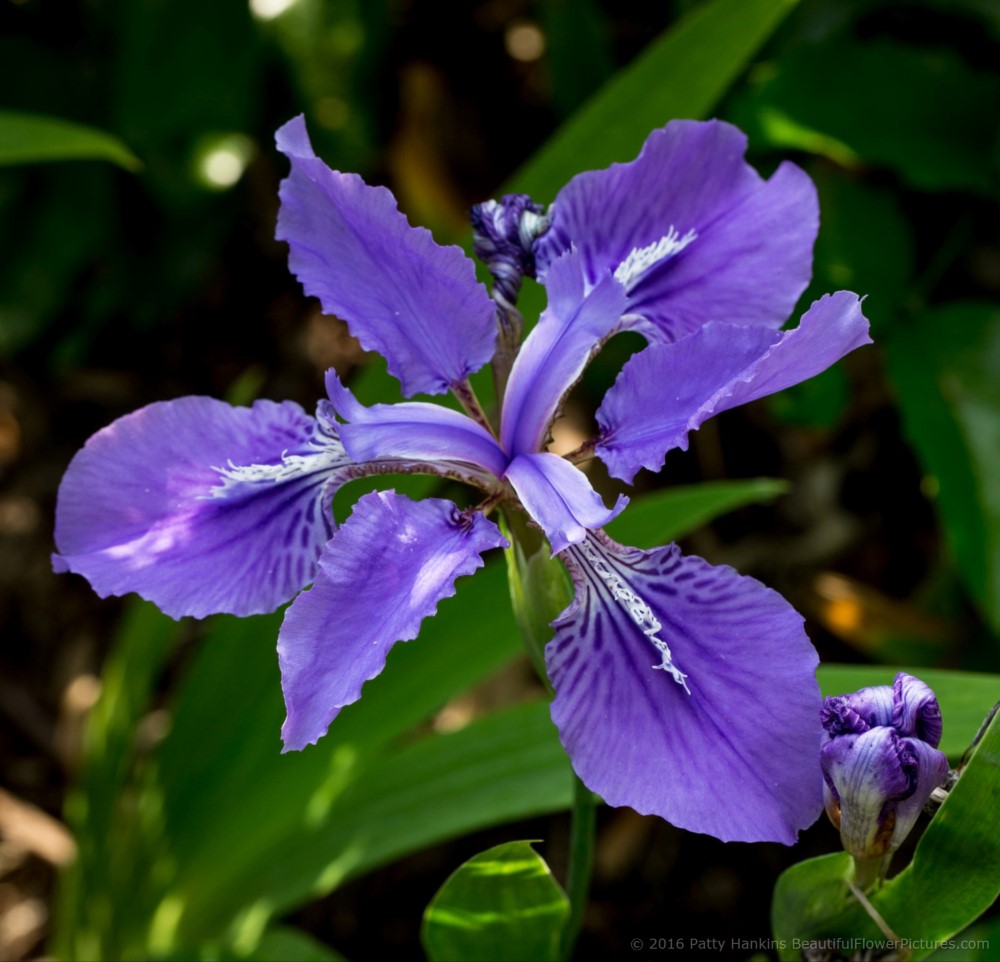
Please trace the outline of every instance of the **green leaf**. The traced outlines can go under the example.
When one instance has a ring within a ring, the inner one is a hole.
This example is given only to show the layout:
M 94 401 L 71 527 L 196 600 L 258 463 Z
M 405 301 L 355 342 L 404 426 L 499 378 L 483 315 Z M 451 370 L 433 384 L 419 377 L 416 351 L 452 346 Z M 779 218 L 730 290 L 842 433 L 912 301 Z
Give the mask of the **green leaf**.
M 133 905 L 129 946 L 146 946 L 161 955 L 214 938 L 236 951 L 250 952 L 273 915 L 329 891 L 348 878 L 419 848 L 463 832 L 568 806 L 571 792 L 570 770 L 543 703 L 480 720 L 454 735 L 433 735 L 399 747 L 415 725 L 424 722 L 454 696 L 510 660 L 521 648 L 506 596 L 504 566 L 495 564 L 459 582 L 457 595 L 443 604 L 415 642 L 396 646 L 382 675 L 365 686 L 362 699 L 342 712 L 324 739 L 303 752 L 280 754 L 279 731 L 283 715 L 274 645 L 280 616 L 250 619 L 216 618 L 195 660 L 175 706 L 172 730 L 144 780 L 142 797 L 155 800 L 162 813 L 161 843 L 171 872 L 144 905 Z
M 849 937 L 855 933 L 849 928 L 840 929 L 829 924 L 830 917 L 836 919 L 851 907 L 849 890 L 846 883 L 853 875 L 853 858 L 844 851 L 805 860 L 792 866 L 781 874 L 775 886 L 772 904 L 772 930 L 782 962 L 795 962 L 802 958 L 801 942 L 826 938 Z
M 916 848 L 911 864 L 870 896 L 874 907 L 898 938 L 908 941 L 912 960 L 924 959 L 936 946 L 958 934 L 988 909 L 1000 893 L 1000 838 L 995 829 L 997 787 L 1000 782 L 1000 715 L 996 716 L 944 804 L 931 821 Z M 785 943 L 781 959 L 800 959 L 801 940 L 864 938 L 885 941 L 884 936 L 847 889 L 845 879 L 849 877 L 851 858 L 843 853 L 803 862 L 784 872 L 776 885 L 772 915 L 775 940 Z
M 578 107 L 613 73 L 614 67 L 612 59 L 608 18 L 595 0 L 542 0 L 539 6 L 547 46 L 546 59 L 551 79 L 553 101 L 559 116 L 565 116 Z
M 655 547 L 681 538 L 726 513 L 749 504 L 770 502 L 788 490 L 788 483 L 778 479 L 759 478 L 746 480 L 711 482 L 695 485 L 674 487 L 634 499 L 625 511 L 607 526 L 607 533 L 621 543 L 642 548 Z
M 131 171 L 138 170 L 142 165 L 136 156 L 116 137 L 103 131 L 57 118 L 25 113 L 0 111 L 0 165 L 13 165 L 46 162 L 95 159 L 109 161 Z
M 85 337 L 93 324 L 94 306 L 114 286 L 105 273 L 99 286 L 81 282 L 99 263 L 109 270 L 117 240 L 111 214 L 116 210 L 115 171 L 107 165 L 81 165 L 49 165 L 46 170 L 18 170 L 5 173 L 15 190 L 0 203 L 0 336 L 0 356 L 8 356 L 47 335 L 51 337 L 50 327 L 64 310 L 71 309 L 74 325 L 64 325 L 60 335 L 63 343 L 49 352 L 52 363 L 68 339 Z M 28 189 L 28 176 L 33 186 Z
M 891 167 L 918 189 L 995 191 L 998 180 L 990 162 L 1000 103 L 1000 81 L 992 74 L 970 70 L 953 50 L 920 48 L 883 40 L 864 42 L 840 35 L 822 43 L 798 46 L 758 73 L 759 88 L 749 87 L 733 106 L 730 116 L 748 132 L 752 144 L 805 150 L 822 155 L 845 167 L 857 167 L 863 162 Z
M 544 861 L 527 841 L 515 841 L 496 846 L 473 857 L 454 872 L 434 897 L 424 915 L 422 941 L 430 962 L 555 962 L 559 957 L 559 938 L 569 912 L 569 902 Z
M 101 695 L 86 721 L 83 770 L 79 783 L 70 790 L 64 814 L 79 844 L 78 859 L 66 870 L 60 885 L 55 932 L 55 952 L 63 958 L 118 958 L 125 920 L 108 909 L 131 888 L 132 878 L 127 861 L 140 853 L 130 850 L 137 829 L 134 802 L 124 794 L 137 749 L 139 723 L 149 710 L 149 701 L 165 661 L 175 645 L 180 632 L 179 624 L 159 612 L 152 603 L 132 601 L 128 607 L 102 675 Z
M 535 816 L 569 807 L 571 796 L 571 771 L 544 702 L 535 702 L 485 716 L 457 732 L 426 737 L 405 748 L 390 752 L 352 776 L 337 771 L 338 786 L 315 785 L 308 809 L 264 849 L 253 840 L 253 852 L 229 851 L 225 865 L 199 858 L 183 864 L 183 873 L 161 904 L 184 907 L 172 939 L 158 946 L 162 954 L 173 943 L 192 944 L 222 932 L 235 947 L 254 945 L 262 927 L 272 917 L 332 890 L 348 879 L 431 844 L 510 820 Z M 228 831 L 225 812 L 210 821 L 218 831 Z
M 974 925 L 960 933 L 955 939 L 950 940 L 928 957 L 933 962 L 993 962 L 996 955 L 995 946 L 1000 945 L 1000 917 L 995 917 L 990 920 Z
M 815 278 L 802 300 L 808 304 L 830 290 L 848 289 L 865 296 L 864 313 L 872 323 L 876 338 L 895 321 L 896 314 L 913 292 L 914 252 L 910 227 L 901 209 L 898 193 L 848 176 L 826 165 L 817 164 L 809 171 L 818 189 L 822 219 L 815 254 Z
M 277 925 L 268 928 L 254 948 L 246 952 L 236 952 L 230 947 L 212 943 L 203 944 L 193 949 L 184 948 L 171 953 L 170 959 L 183 959 L 187 962 L 273 962 L 280 959 L 284 962 L 345 962 L 345 957 L 293 926 Z
M 474 724 L 455 735 L 426 737 L 409 745 L 412 730 L 455 696 L 509 661 L 521 648 L 506 596 L 504 565 L 495 564 L 460 582 L 457 596 L 443 603 L 416 643 L 396 646 L 382 675 L 365 686 L 362 701 L 344 710 L 320 744 L 301 753 L 279 754 L 282 706 L 274 644 L 282 614 L 248 619 L 212 618 L 174 703 L 158 714 L 172 725 L 163 743 L 132 766 L 129 746 L 136 720 L 146 714 L 153 684 L 179 626 L 147 605 L 148 620 L 129 629 L 127 653 L 136 666 L 118 670 L 112 658 L 104 686 L 108 721 L 94 731 L 95 753 L 71 814 L 82 838 L 92 839 L 62 890 L 60 937 L 64 957 L 136 958 L 213 945 L 244 956 L 255 950 L 273 914 L 326 892 L 350 876 L 457 833 L 568 806 L 571 786 L 568 762 L 542 703 Z
M 953 762 L 959 760 L 971 743 L 986 715 L 1000 696 L 1000 675 L 944 670 L 943 669 L 823 664 L 818 670 L 817 675 L 823 696 L 828 696 L 852 692 L 864 687 L 876 685 L 891 685 L 897 673 L 902 671 L 919 678 L 934 690 L 941 708 L 944 728 L 940 748 Z
M 603 167 L 613 162 L 633 159 L 651 130 L 662 126 L 671 118 L 704 118 L 794 5 L 797 0 L 712 0 L 697 7 L 655 41 L 627 68 L 619 72 L 544 145 L 506 187 L 503 192 L 527 192 L 540 201 L 551 199 L 567 179 L 582 169 Z
M 212 863 L 236 847 L 250 855 L 257 844 L 265 848 L 307 820 L 313 794 L 334 791 L 337 780 L 369 754 L 387 745 L 441 708 L 448 700 L 511 660 L 521 649 L 507 601 L 504 565 L 492 564 L 472 577 L 460 579 L 456 596 L 442 603 L 436 616 L 423 624 L 420 639 L 394 647 L 382 675 L 365 685 L 360 701 L 342 711 L 318 746 L 280 756 L 280 727 L 284 715 L 275 650 L 280 615 L 249 619 L 216 618 L 179 695 L 171 733 L 163 747 L 160 761 L 171 831 L 180 854 Z M 204 810 L 219 811 L 219 825 L 205 819 Z
M 1000 783 L 1000 718 L 999 714 L 992 722 L 949 797 L 932 821 L 917 847 L 910 865 L 873 897 L 873 903 L 893 929 L 902 936 L 920 941 L 924 947 L 914 952 L 915 959 L 927 956 L 934 944 L 949 939 L 985 912 L 1000 894 L 1000 837 L 995 828 L 997 790 Z
M 937 504 L 958 568 L 972 596 L 995 630 L 1000 630 L 1000 487 L 995 483 L 1000 474 L 1000 384 L 995 375 L 1000 366 L 1000 304 L 958 302 L 920 313 L 884 343 L 890 373 L 896 388 L 905 432 L 930 477 L 929 490 L 937 490 Z
M 256 949 L 248 958 L 248 962 L 268 962 L 278 959 L 288 962 L 343 962 L 345 957 L 293 926 L 274 926 L 266 931 Z
M 108 85 L 115 126 L 141 152 L 147 168 L 144 184 L 170 213 L 171 226 L 184 230 L 183 250 L 188 259 L 193 255 L 192 245 L 209 243 L 214 258 L 227 222 L 216 214 L 206 216 L 204 204 L 218 188 L 206 184 L 213 150 L 236 144 L 235 152 L 225 151 L 233 161 L 255 149 L 244 137 L 259 126 L 262 115 L 261 40 L 245 0 L 216 0 L 208 4 L 193 0 L 136 0 L 122 5 L 112 21 L 114 35 L 108 39 L 113 56 L 114 81 Z M 210 230 L 218 219 L 219 234 Z

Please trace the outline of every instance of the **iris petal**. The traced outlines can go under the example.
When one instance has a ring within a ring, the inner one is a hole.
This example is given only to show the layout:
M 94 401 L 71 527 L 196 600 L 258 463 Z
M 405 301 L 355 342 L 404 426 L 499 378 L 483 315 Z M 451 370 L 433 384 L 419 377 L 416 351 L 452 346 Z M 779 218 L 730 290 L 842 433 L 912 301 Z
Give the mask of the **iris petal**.
M 918 738 L 904 738 L 911 756 L 912 776 L 914 782 L 912 794 L 900 801 L 895 808 L 896 816 L 893 837 L 893 847 L 900 845 L 912 829 L 935 789 L 946 783 L 950 768 L 946 755 L 930 744 Z
M 438 466 L 442 474 L 453 473 L 481 486 L 489 486 L 492 480 L 502 474 L 508 459 L 491 434 L 469 417 L 436 404 L 412 402 L 363 406 L 341 382 L 332 369 L 326 376 L 327 389 L 336 412 L 352 423 L 339 425 L 340 435 L 348 452 L 354 460 L 361 462 L 392 457 L 422 461 L 430 467 Z
M 895 678 L 893 688 L 893 701 L 892 724 L 901 735 L 915 736 L 935 749 L 939 745 L 943 729 L 940 707 L 932 689 L 922 681 L 901 671 Z
M 809 308 L 797 328 L 782 333 L 759 327 L 711 323 L 677 342 L 653 345 L 632 356 L 605 398 L 596 416 L 602 432 L 596 450 L 613 475 L 629 483 L 641 467 L 658 472 L 669 449 L 688 447 L 688 434 L 712 416 L 813 377 L 856 348 L 871 341 L 858 296 L 844 291 L 822 297 Z
M 337 440 L 293 402 L 258 401 L 250 408 L 234 407 L 207 397 L 188 397 L 152 404 L 118 420 L 92 437 L 71 463 L 60 486 L 56 523 L 56 569 L 83 574 L 101 596 L 137 592 L 174 617 L 222 612 L 244 615 L 271 611 L 311 581 L 319 551 L 334 529 L 329 506 L 337 476 L 345 481 L 355 467 Z
M 314 155 L 303 120 L 300 115 L 277 131 L 277 145 L 292 163 L 291 173 L 281 186 L 277 237 L 290 243 L 289 266 L 308 294 L 318 297 L 324 311 L 341 317 L 366 349 L 377 351 L 387 359 L 389 372 L 400 379 L 404 395 L 443 393 L 490 360 L 497 335 L 496 310 L 484 287 L 476 281 L 474 265 L 457 246 L 439 247 L 426 229 L 411 227 L 387 189 L 367 186 L 359 176 L 333 171 Z
M 517 493 L 523 505 L 545 533 L 555 555 L 571 544 L 581 542 L 589 530 L 600 528 L 619 514 L 628 503 L 628 498 L 620 494 L 614 507 L 608 510 L 584 473 L 566 460 L 551 453 L 544 452 L 516 456 L 507 468 L 505 476 Z
M 818 659 L 804 632 L 802 618 L 775 592 L 727 567 L 713 567 L 698 557 L 684 557 L 674 545 L 645 552 L 619 545 L 599 533 L 562 553 L 575 585 L 575 601 L 555 622 L 556 635 L 546 649 L 546 665 L 556 693 L 551 714 L 575 769 L 587 786 L 615 805 L 629 805 L 641 813 L 658 815 L 680 827 L 729 840 L 794 842 L 797 831 L 811 824 L 821 808 L 822 782 L 817 753 L 820 697 L 814 674 Z M 685 676 L 682 684 L 668 671 L 660 641 L 668 647 L 670 664 Z
M 859 734 L 845 734 L 824 743 L 821 756 L 823 772 L 829 787 L 840 805 L 840 834 L 845 849 L 859 858 L 878 858 L 890 851 L 896 816 L 890 814 L 896 807 L 895 803 L 910 796 L 914 792 L 915 780 L 911 775 L 908 745 L 892 728 L 878 726 Z
M 813 244 L 819 227 L 816 191 L 808 177 L 794 165 L 784 164 L 765 182 L 743 159 L 747 138 L 736 128 L 722 122 L 675 121 L 650 135 L 636 161 L 576 175 L 558 194 L 550 212 L 551 225 L 534 246 L 539 276 L 544 282 L 551 264 L 574 245 L 581 252 L 583 273 L 590 286 L 631 259 L 650 265 L 628 285 L 631 312 L 638 316 L 637 327 L 651 340 L 676 340 L 712 320 L 780 327 L 810 279 Z
M 571 251 L 552 265 L 546 284 L 548 304 L 539 321 L 522 346 L 512 369 L 504 401 L 501 436 L 505 448 L 512 454 L 532 453 L 543 447 L 548 429 L 563 397 L 580 377 L 592 354 L 620 325 L 626 302 L 624 287 L 607 273 L 589 293 L 585 292 L 578 253 Z
M 300 749 L 320 738 L 341 708 L 359 699 L 363 683 L 379 674 L 394 643 L 416 638 L 423 619 L 435 613 L 439 601 L 454 594 L 456 579 L 481 567 L 483 551 L 508 544 L 496 526 L 481 514 L 460 514 L 451 502 L 433 498 L 416 503 L 391 491 L 370 493 L 358 501 L 352 514 L 324 550 L 314 587 L 300 595 L 287 611 L 279 636 L 278 649 L 287 714 L 282 734 L 286 750 Z

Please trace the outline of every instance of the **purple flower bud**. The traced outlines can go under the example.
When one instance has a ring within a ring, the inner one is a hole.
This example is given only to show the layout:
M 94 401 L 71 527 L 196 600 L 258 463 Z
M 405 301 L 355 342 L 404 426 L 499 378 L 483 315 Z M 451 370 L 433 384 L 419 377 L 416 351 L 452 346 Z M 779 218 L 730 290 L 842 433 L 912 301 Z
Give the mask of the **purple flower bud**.
M 534 241 L 548 226 L 543 208 L 525 194 L 504 195 L 499 201 L 490 200 L 474 206 L 470 215 L 474 233 L 474 250 L 477 257 L 487 265 L 496 282 L 496 293 L 511 306 L 515 303 L 523 276 L 535 277 Z
M 946 781 L 949 769 L 946 756 L 937 749 L 942 731 L 941 715 L 934 692 L 920 680 L 900 672 L 891 686 L 869 687 L 848 695 L 826 698 L 820 714 L 825 733 L 821 750 L 826 812 L 840 832 L 844 848 L 857 859 L 867 860 L 886 857 L 896 850 L 911 830 L 932 791 Z

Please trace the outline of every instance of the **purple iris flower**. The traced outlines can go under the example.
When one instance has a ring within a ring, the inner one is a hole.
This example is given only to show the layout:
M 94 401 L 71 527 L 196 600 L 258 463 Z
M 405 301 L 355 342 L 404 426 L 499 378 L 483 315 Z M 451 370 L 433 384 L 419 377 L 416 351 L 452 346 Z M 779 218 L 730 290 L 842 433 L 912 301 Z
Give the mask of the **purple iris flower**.
M 237 408 L 201 396 L 154 404 L 121 419 L 92 437 L 67 470 L 58 504 L 55 567 L 85 575 L 101 596 L 136 591 L 173 616 L 266 612 L 296 596 L 279 631 L 278 649 L 287 714 L 282 733 L 286 750 L 313 744 L 381 669 L 393 644 L 417 637 L 421 622 L 506 539 L 488 515 L 496 507 L 528 515 L 572 575 L 576 599 L 557 620 L 545 659 L 555 694 L 551 713 L 578 775 L 605 799 L 723 839 L 791 841 L 821 810 L 816 656 L 798 615 L 780 596 L 753 579 L 680 553 L 674 545 L 647 551 L 615 544 L 600 529 L 627 505 L 623 496 L 609 509 L 576 463 L 546 450 L 551 423 L 590 359 L 612 335 L 630 328 L 651 343 L 629 360 L 598 411 L 599 434 L 590 447 L 616 477 L 629 482 L 641 467 L 659 470 L 666 454 L 711 415 L 810 378 L 869 339 L 857 296 L 843 291 L 814 302 L 793 331 L 779 329 L 809 279 L 818 214 L 814 187 L 801 169 L 785 163 L 766 181 L 744 162 L 745 137 L 726 123 L 677 121 L 652 134 L 635 162 L 575 176 L 547 210 L 518 197 L 477 209 L 479 241 L 498 280 L 494 300 L 476 280 L 472 260 L 408 223 L 389 191 L 329 168 L 314 155 L 301 117 L 280 129 L 276 142 L 292 163 L 282 187 L 278 237 L 289 244 L 291 269 L 326 312 L 343 318 L 364 347 L 383 354 L 406 395 L 455 393 L 467 413 L 421 401 L 363 406 L 331 371 L 314 417 L 290 401 Z M 330 512 L 334 492 L 354 477 L 419 471 L 461 480 L 484 492 L 479 508 L 464 510 L 438 498 L 415 502 L 391 490 L 365 494 L 338 528 Z M 521 273 L 536 273 L 548 295 L 548 307 L 522 344 L 509 323 Z M 499 427 L 483 414 L 468 382 L 506 343 Z
M 923 681 L 904 673 L 898 673 L 892 686 L 872 686 L 848 695 L 826 698 L 822 709 L 823 739 L 821 752 L 826 812 L 840 832 L 844 848 L 859 860 L 883 859 L 895 851 L 908 835 L 933 791 L 947 781 L 949 768 L 946 756 L 937 749 L 942 733 L 941 713 L 934 693 Z

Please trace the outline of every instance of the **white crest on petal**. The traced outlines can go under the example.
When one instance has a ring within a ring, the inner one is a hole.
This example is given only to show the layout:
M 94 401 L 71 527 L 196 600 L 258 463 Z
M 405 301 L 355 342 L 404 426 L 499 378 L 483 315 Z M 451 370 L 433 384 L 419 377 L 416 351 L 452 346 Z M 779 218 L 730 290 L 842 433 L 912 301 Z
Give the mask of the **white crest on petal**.
M 646 272 L 656 265 L 674 256 L 691 244 L 697 237 L 697 232 L 693 229 L 687 231 L 682 237 L 672 224 L 667 234 L 658 240 L 642 248 L 634 248 L 619 265 L 614 272 L 614 276 L 625 288 L 629 292 Z
M 354 466 L 337 433 L 335 423 L 322 416 L 314 424 L 313 436 L 299 452 L 293 454 L 283 451 L 278 462 L 269 464 L 236 465 L 230 459 L 225 467 L 212 466 L 219 475 L 222 483 L 213 487 L 205 497 L 228 498 L 238 487 L 263 483 L 279 484 L 316 474 L 333 475 L 336 471 Z
M 662 626 L 649 606 L 626 582 L 598 549 L 592 538 L 586 538 L 576 546 L 582 553 L 592 569 L 608 588 L 614 598 L 627 612 L 637 626 L 660 654 L 662 663 L 651 667 L 668 671 L 676 682 L 690 695 L 690 690 L 686 682 L 687 675 L 674 664 L 670 648 L 659 636 Z
M 213 467 L 219 474 L 223 483 L 212 488 L 208 495 L 217 498 L 227 498 L 231 493 L 233 488 L 244 485 L 265 482 L 280 483 L 322 472 L 330 472 L 351 462 L 343 451 L 338 452 L 329 448 L 318 448 L 314 453 L 290 455 L 283 451 L 280 462 L 273 464 L 236 465 L 230 460 L 225 467 Z

